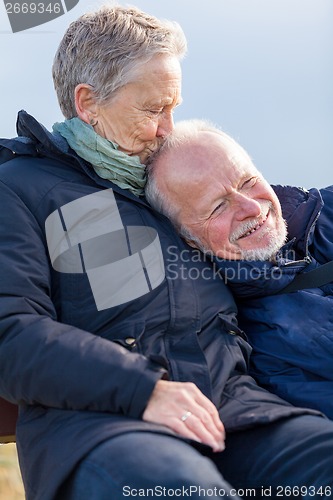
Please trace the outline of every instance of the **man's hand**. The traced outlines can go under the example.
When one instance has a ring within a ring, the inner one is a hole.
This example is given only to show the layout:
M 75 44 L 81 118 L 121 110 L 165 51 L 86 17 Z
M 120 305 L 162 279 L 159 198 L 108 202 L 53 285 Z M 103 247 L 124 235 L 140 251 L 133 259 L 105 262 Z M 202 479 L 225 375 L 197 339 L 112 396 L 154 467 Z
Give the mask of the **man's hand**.
M 198 388 L 195 384 L 188 382 L 176 382 L 163 380 L 159 380 L 157 383 L 145 410 L 143 414 L 143 420 L 168 426 L 183 437 L 192 439 L 203 443 L 211 447 L 216 453 L 224 450 L 225 431 L 216 408 L 213 404 Z

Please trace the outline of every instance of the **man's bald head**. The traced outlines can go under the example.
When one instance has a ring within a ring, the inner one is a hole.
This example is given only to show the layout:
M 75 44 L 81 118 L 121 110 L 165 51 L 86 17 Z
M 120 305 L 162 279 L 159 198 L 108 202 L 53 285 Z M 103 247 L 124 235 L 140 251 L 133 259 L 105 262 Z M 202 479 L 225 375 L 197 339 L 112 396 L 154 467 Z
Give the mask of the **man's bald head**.
M 179 123 L 158 152 L 153 157 L 148 168 L 148 180 L 146 188 L 146 197 L 153 207 L 168 217 L 181 235 L 190 245 L 223 258 L 235 260 L 244 259 L 267 260 L 273 258 L 286 239 L 286 227 L 282 217 L 280 203 L 271 187 L 256 168 L 245 150 L 228 135 L 204 121 L 193 120 Z

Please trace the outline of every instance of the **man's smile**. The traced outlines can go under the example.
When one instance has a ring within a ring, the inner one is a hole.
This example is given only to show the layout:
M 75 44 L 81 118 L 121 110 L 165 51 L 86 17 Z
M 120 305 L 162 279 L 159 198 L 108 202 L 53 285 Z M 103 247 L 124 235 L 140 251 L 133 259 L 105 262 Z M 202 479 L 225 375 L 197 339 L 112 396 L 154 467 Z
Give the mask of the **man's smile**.
M 247 229 L 248 230 L 237 239 L 242 239 L 251 235 L 263 226 L 267 220 L 268 216 L 268 213 L 265 218 L 260 222 L 258 222 L 250 229 L 247 228 Z

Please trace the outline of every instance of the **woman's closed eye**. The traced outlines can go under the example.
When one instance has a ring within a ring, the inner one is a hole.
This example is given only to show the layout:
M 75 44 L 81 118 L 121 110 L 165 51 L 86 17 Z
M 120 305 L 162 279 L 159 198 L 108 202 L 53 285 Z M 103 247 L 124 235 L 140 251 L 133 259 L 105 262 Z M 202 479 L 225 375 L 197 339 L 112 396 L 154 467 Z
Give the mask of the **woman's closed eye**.
M 153 109 L 147 110 L 147 114 L 148 113 L 154 116 L 157 116 L 163 112 L 163 108 L 159 109 Z

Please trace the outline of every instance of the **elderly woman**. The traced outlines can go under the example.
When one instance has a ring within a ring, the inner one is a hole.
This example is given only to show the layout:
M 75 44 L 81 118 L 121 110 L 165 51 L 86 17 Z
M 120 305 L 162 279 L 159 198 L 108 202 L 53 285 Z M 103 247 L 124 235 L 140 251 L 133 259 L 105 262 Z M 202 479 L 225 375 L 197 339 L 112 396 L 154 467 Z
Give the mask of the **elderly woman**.
M 117 500 L 129 496 L 182 496 L 220 498 L 228 494 L 238 498 L 227 482 L 232 481 L 234 487 L 266 487 L 297 484 L 330 486 L 332 482 L 331 464 L 333 431 L 323 418 L 290 405 L 258 387 L 246 372 L 249 348 L 236 324 L 236 307 L 229 292 L 210 267 L 175 234 L 168 220 L 150 209 L 143 196 L 145 161 L 173 127 L 172 112 L 181 99 L 180 61 L 186 51 L 185 37 L 177 24 L 159 20 L 136 9 L 117 6 L 83 16 L 70 26 L 56 54 L 53 70 L 55 86 L 66 120 L 49 132 L 24 111 L 18 115 L 18 139 L 1 140 L 0 199 L 0 394 L 21 406 L 17 432 L 18 451 L 28 500 Z M 224 453 L 224 426 L 229 435 Z

